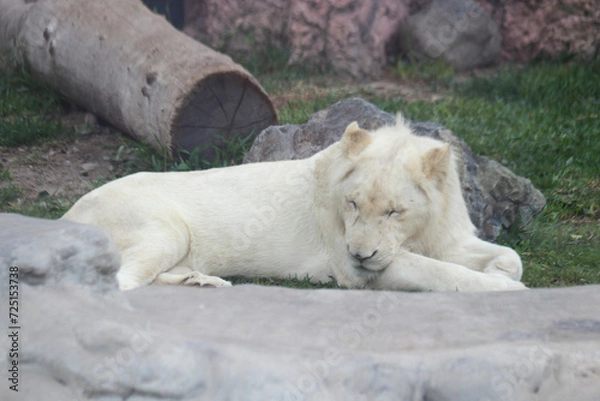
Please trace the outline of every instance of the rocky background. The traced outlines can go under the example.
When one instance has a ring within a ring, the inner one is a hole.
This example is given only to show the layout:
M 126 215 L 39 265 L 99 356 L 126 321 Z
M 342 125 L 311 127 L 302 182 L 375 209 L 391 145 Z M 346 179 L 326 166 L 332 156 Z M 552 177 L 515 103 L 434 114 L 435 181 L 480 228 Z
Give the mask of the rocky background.
M 600 55 L 600 3 L 596 0 L 546 0 L 542 1 L 530 0 L 478 0 L 498 27 L 502 37 L 502 43 L 500 56 L 502 60 L 525 62 L 539 56 L 563 57 L 568 56 L 574 56 L 584 61 L 589 60 Z
M 504 1 L 490 0 L 261 0 L 185 0 L 185 32 L 209 46 L 228 54 L 242 57 L 272 49 L 281 49 L 289 52 L 288 63 L 306 65 L 323 69 L 327 68 L 357 78 L 378 76 L 389 60 L 401 57 L 431 60 L 443 60 L 453 65 L 458 70 L 466 70 L 488 65 L 499 60 L 525 62 L 539 56 L 554 57 L 574 56 L 583 60 L 591 59 L 600 53 L 600 3 L 595 0 L 508 0 Z

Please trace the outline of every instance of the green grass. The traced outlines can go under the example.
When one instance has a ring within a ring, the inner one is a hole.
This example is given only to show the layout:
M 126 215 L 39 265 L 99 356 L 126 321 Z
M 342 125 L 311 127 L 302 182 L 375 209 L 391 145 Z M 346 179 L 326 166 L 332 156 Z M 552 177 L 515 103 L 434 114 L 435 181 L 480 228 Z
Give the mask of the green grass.
M 0 182 L 5 181 L 11 181 L 12 179 L 12 177 L 10 171 L 6 168 L 0 164 Z
M 126 140 L 118 150 L 116 158 L 117 162 L 123 159 L 127 160 L 126 170 L 129 172 L 142 171 L 164 172 L 169 171 L 189 171 L 220 167 L 224 167 L 241 164 L 245 155 L 252 146 L 253 134 L 245 136 L 238 136 L 230 139 L 224 138 L 218 138 L 213 142 L 222 144 L 218 146 L 212 145 L 213 157 L 209 159 L 202 157 L 203 148 L 197 147 L 191 151 L 180 149 L 177 156 L 171 156 L 167 149 L 160 151 L 147 145 Z M 130 157 L 132 153 L 136 154 L 135 158 Z
M 522 255 L 525 268 L 523 280 L 530 287 L 564 286 L 600 283 L 600 72 L 600 59 L 585 65 L 543 62 L 520 68 L 501 69 L 493 77 L 460 79 L 445 67 L 437 65 L 413 66 L 401 63 L 394 69 L 397 79 L 409 83 L 416 80 L 431 86 L 430 90 L 441 90 L 444 96 L 437 102 L 409 101 L 401 97 L 385 98 L 346 86 L 340 89 L 337 78 L 291 68 L 284 63 L 285 55 L 265 50 L 265 54 L 247 66 L 271 95 L 290 97 L 279 109 L 279 119 L 282 124 L 302 124 L 314 113 L 350 96 L 362 96 L 388 112 L 400 111 L 411 120 L 434 121 L 446 126 L 470 145 L 474 153 L 488 156 L 501 162 L 518 174 L 528 178 L 546 195 L 548 206 L 528 231 L 505 233 L 500 242 L 513 247 Z M 0 124 L 10 124 L 20 119 L 38 123 L 39 131 L 45 127 L 40 121 L 59 128 L 60 98 L 24 72 L 10 75 L 0 75 L 0 87 L 4 95 L 0 101 Z M 248 138 L 228 142 L 217 154 L 217 160 L 211 163 L 201 158 L 199 149 L 176 159 L 140 144 L 124 143 L 117 157 L 128 160 L 127 171 L 181 171 L 238 164 L 251 144 Z M 53 218 L 60 216 L 70 205 L 64 200 L 49 196 L 34 202 L 22 202 L 20 189 L 12 182 L 9 170 L 0 168 L 0 210 Z M 305 279 L 278 280 L 233 278 L 232 282 L 290 286 L 300 288 L 336 288 L 332 283 L 316 286 Z M 29 137 L 9 134 L 1 146 L 47 141 L 61 135 L 60 128 L 53 129 L 40 136 Z M 309 83 L 320 90 L 305 95 L 297 93 Z
M 14 184 L 10 183 L 0 187 L 0 205 L 5 205 L 3 206 L 8 207 L 15 202 L 22 196 L 22 192 L 20 188 Z
M 269 286 L 278 286 L 291 287 L 305 289 L 317 289 L 321 288 L 342 289 L 333 281 L 326 283 L 320 283 L 316 284 L 311 282 L 309 277 L 301 279 L 300 278 L 278 279 L 259 277 L 261 278 L 249 278 L 236 276 L 234 277 L 226 277 L 227 280 L 231 281 L 233 285 L 246 284 L 251 284 Z
M 15 67 L 8 73 L 0 74 L 0 146 L 10 147 L 24 145 L 30 145 L 55 138 L 63 137 L 72 134 L 61 126 L 60 115 L 62 110 L 61 97 L 53 90 L 36 79 L 24 68 Z
M 22 196 L 22 192 L 19 187 L 12 183 L 12 177 L 10 171 L 4 167 L 0 163 L 0 204 L 2 207 L 0 211 L 8 211 L 8 208 Z
M 452 84 L 455 76 L 454 68 L 450 65 L 440 60 L 430 62 L 426 62 L 399 60 L 394 71 L 401 80 L 406 81 L 421 81 L 429 83 L 434 91 L 439 87 L 446 87 Z
M 523 282 L 527 285 L 534 287 L 547 287 L 596 284 L 600 283 L 600 224 L 596 222 L 581 222 L 577 223 L 567 222 L 549 222 L 540 221 L 535 224 L 525 240 L 520 240 L 515 249 L 521 254 L 525 268 Z
M 302 124 L 306 123 L 309 117 L 316 112 L 328 108 L 333 104 L 345 98 L 350 97 L 351 94 L 344 90 L 340 91 L 338 90 L 318 97 L 309 101 L 297 100 L 291 100 L 279 113 L 279 119 L 281 124 Z
M 34 201 L 24 200 L 20 196 L 17 198 L 12 197 L 12 201 L 7 204 L 4 203 L 2 197 L 2 191 L 0 188 L 0 211 L 12 213 L 19 213 L 27 216 L 54 219 L 59 219 L 72 205 L 73 203 L 64 198 L 52 195 L 42 196 Z M 15 192 L 20 193 L 19 189 L 15 187 Z

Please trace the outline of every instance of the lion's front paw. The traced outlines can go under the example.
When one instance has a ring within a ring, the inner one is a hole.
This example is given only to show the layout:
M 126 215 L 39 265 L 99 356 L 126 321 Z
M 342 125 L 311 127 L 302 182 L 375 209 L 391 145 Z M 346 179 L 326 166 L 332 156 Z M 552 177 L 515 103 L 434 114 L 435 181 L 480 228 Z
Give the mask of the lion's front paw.
M 500 274 L 493 273 L 489 275 L 494 277 L 494 280 L 491 286 L 490 290 L 499 291 L 507 291 L 526 290 L 528 289 L 522 282 L 514 280 L 504 275 Z
M 232 286 L 231 282 L 227 281 L 215 276 L 209 276 L 198 272 L 194 272 L 189 274 L 189 276 L 180 284 L 189 286 L 212 287 L 228 287 Z
M 505 254 L 498 256 L 490 261 L 484 270 L 485 273 L 503 275 L 512 279 L 513 281 L 521 279 L 523 270 L 521 260 L 518 254 L 512 250 L 508 250 Z

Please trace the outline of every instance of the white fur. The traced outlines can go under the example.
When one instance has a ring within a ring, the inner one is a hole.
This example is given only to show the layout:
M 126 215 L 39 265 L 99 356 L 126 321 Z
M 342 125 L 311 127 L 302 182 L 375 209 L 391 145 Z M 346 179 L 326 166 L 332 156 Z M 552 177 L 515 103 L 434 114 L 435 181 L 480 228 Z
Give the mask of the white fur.
M 520 258 L 512 249 L 481 241 L 476 237 L 465 206 L 451 150 L 441 142 L 413 135 L 402 119 L 395 125 L 370 133 L 351 123 L 340 141 L 308 159 L 253 164 L 203 171 L 179 173 L 138 173 L 111 182 L 82 197 L 65 215 L 65 219 L 96 225 L 108 230 L 121 251 L 122 265 L 117 275 L 120 288 L 126 290 L 153 283 L 218 286 L 231 285 L 217 276 L 311 277 L 314 282 L 325 282 L 333 278 L 344 287 L 398 290 L 513 290 L 526 288 L 519 281 L 522 271 Z

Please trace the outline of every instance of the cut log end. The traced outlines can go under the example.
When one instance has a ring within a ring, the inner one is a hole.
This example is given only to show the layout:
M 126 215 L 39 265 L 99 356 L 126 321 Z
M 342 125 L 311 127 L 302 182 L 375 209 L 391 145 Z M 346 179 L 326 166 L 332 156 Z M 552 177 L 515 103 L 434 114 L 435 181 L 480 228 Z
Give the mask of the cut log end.
M 190 152 L 196 148 L 201 148 L 200 157 L 207 160 L 213 160 L 216 154 L 215 149 L 236 138 L 254 137 L 267 127 L 278 124 L 276 113 L 270 100 L 261 87 L 252 81 L 249 77 L 230 72 L 214 74 L 204 78 L 191 90 L 177 113 L 172 130 L 172 150 L 174 154 L 181 154 L 181 149 Z
M 15 43 L 36 76 L 60 90 L 67 98 L 111 123 L 133 137 L 162 151 L 168 146 L 171 153 L 184 155 L 198 147 L 204 150 L 201 155 L 204 160 L 213 160 L 217 153 L 213 150 L 239 137 L 248 138 L 277 123 L 275 110 L 263 88 L 245 69 L 230 58 L 199 43 L 175 29 L 161 17 L 156 16 L 138 0 L 101 1 L 45 0 L 21 6 L 24 0 L 0 0 L 0 51 L 5 48 L 4 43 Z

